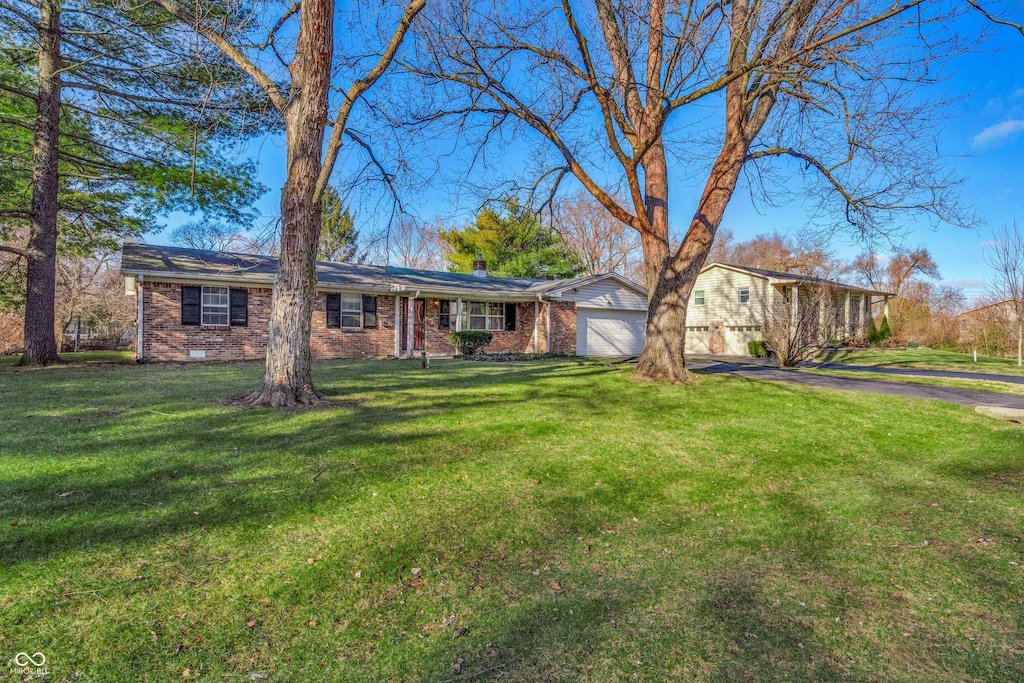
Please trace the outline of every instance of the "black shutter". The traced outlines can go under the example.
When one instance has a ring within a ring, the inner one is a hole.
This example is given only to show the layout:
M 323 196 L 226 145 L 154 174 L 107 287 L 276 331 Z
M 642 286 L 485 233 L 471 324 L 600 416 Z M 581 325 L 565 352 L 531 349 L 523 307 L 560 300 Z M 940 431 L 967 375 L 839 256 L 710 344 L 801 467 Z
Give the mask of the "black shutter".
M 229 293 L 230 326 L 247 326 L 247 289 L 241 288 L 230 288 Z
M 363 321 L 363 327 L 372 329 L 377 327 L 377 297 L 374 295 L 363 295 L 362 299 Z
M 326 326 L 329 328 L 341 328 L 341 301 L 340 294 L 326 294 Z
M 200 286 L 191 286 L 183 285 L 181 288 L 181 325 L 200 325 L 201 319 L 201 311 L 202 289 Z
M 450 317 L 450 313 L 451 309 L 449 300 L 439 300 L 439 328 L 447 330 L 451 328 Z
M 505 331 L 515 331 L 516 327 L 516 314 L 517 304 L 513 303 L 505 303 Z

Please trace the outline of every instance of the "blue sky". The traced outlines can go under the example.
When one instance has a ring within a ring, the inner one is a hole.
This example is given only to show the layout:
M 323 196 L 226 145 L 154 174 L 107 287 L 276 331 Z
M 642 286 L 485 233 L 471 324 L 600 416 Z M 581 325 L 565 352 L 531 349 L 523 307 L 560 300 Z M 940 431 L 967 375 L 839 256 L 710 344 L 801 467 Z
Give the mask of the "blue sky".
M 989 239 L 991 230 L 1018 220 L 1024 222 L 1024 68 L 1024 35 L 1002 27 L 984 45 L 984 51 L 963 55 L 957 60 L 955 74 L 939 87 L 941 95 L 961 99 L 951 106 L 937 146 L 946 158 L 947 167 L 963 178 L 962 196 L 984 222 L 973 230 L 944 225 L 935 229 L 906 222 L 897 226 L 907 231 L 906 246 L 927 246 L 937 263 L 945 282 L 962 287 L 969 299 L 983 293 L 983 281 L 989 276 L 983 258 L 983 244 Z M 736 191 L 721 227 L 732 230 L 738 240 L 773 231 L 787 232 L 807 224 L 810 218 L 799 202 L 759 211 L 745 191 Z M 276 136 L 249 143 L 244 154 L 258 160 L 260 179 L 269 189 L 257 206 L 265 218 L 276 216 L 284 161 L 283 139 Z M 404 198 L 419 218 L 430 219 L 434 214 L 469 220 L 472 208 L 453 205 L 452 193 L 443 191 Z M 671 221 L 676 227 L 688 224 L 700 187 L 676 172 L 671 189 Z M 831 245 L 841 257 L 850 258 L 863 250 L 863 246 L 847 243 L 840 236 Z M 1024 16 L 1024 0 L 1011 0 L 1009 10 L 1012 15 Z M 170 228 L 188 219 L 177 214 L 166 221 Z M 169 230 L 149 238 L 156 242 L 167 242 Z

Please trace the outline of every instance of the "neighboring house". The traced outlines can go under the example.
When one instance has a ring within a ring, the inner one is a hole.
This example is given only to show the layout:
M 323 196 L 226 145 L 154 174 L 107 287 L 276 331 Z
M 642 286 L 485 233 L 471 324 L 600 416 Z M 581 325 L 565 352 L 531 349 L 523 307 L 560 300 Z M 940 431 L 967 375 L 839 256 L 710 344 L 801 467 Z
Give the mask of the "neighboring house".
M 700 271 L 689 301 L 686 322 L 686 354 L 748 355 L 748 342 L 761 340 L 766 323 L 808 319 L 809 314 L 831 336 L 846 338 L 863 336 L 876 296 L 881 299 L 882 315 L 886 314 L 891 294 L 819 278 L 713 262 Z
M 565 280 L 488 277 L 483 261 L 474 275 L 343 263 L 317 262 L 317 288 L 312 315 L 311 348 L 316 358 L 377 358 L 451 354 L 450 333 L 462 329 L 490 330 L 494 336 L 486 351 L 546 352 L 590 356 L 635 355 L 643 350 L 647 302 L 647 290 L 613 273 Z M 265 357 L 271 289 L 278 261 L 272 257 L 127 243 L 122 250 L 121 271 L 126 280 L 126 292 L 137 297 L 137 356 L 139 360 L 245 360 Z
M 955 315 L 960 329 L 960 342 L 982 348 L 987 352 L 1009 353 L 1016 351 L 1017 340 L 1015 300 L 1005 299 L 974 308 Z

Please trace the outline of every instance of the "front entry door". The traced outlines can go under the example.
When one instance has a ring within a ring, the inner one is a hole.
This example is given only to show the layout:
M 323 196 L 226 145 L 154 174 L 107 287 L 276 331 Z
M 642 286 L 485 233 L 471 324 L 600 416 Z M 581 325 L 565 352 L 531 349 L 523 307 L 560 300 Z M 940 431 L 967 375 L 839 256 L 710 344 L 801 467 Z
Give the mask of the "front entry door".
M 426 299 L 413 299 L 413 351 L 424 350 L 425 300 Z M 408 320 L 409 298 L 404 296 L 401 300 L 402 304 L 401 313 L 402 328 L 401 341 L 401 351 L 408 351 Z
M 708 349 L 709 354 L 714 355 L 720 355 L 725 353 L 725 330 L 723 322 L 720 321 L 710 322 L 709 330 Z

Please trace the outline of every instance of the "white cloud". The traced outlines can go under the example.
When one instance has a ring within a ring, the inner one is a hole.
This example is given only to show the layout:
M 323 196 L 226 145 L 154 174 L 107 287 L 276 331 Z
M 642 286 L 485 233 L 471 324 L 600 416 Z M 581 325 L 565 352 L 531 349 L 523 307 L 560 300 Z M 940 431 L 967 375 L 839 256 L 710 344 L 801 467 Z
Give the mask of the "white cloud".
M 959 279 L 961 280 L 954 281 L 952 285 L 959 288 L 972 288 L 983 287 L 986 283 L 983 281 L 975 279 Z
M 1013 135 L 1024 130 L 1024 119 L 1009 119 L 1000 123 L 988 127 L 975 136 L 973 141 L 975 145 L 983 145 L 998 141 L 1002 139 Z

